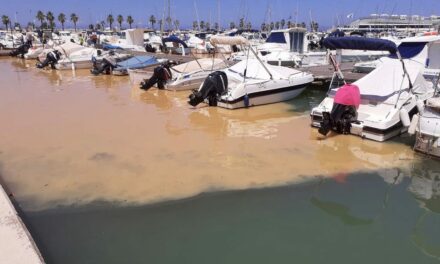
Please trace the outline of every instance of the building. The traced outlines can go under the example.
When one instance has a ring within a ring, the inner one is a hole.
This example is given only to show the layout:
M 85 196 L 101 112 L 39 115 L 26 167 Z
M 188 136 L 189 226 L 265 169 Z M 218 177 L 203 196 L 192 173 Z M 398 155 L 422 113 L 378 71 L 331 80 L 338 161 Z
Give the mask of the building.
M 378 14 L 371 14 L 370 16 L 361 18 L 352 22 L 348 27 L 342 27 L 341 30 L 348 31 L 352 31 L 354 30 L 368 32 L 400 31 L 424 32 L 425 31 L 437 31 L 439 27 L 440 23 L 440 16 L 433 15 L 429 17 L 425 17 L 417 15 L 407 16 L 409 15 L 400 15 Z

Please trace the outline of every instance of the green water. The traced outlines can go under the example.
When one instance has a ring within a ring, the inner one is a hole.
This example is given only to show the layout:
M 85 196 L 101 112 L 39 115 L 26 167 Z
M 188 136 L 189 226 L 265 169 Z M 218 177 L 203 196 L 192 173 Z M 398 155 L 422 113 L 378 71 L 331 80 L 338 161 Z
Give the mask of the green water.
M 342 178 L 318 179 L 300 184 L 277 188 L 204 194 L 191 199 L 139 207 L 120 207 L 115 204 L 97 203 L 89 206 L 60 208 L 37 212 L 24 212 L 24 219 L 48 263 L 437 263 L 440 253 L 440 206 L 437 196 L 440 192 L 439 162 L 428 160 L 412 170 L 411 177 L 400 175 L 398 169 L 385 172 L 352 174 Z

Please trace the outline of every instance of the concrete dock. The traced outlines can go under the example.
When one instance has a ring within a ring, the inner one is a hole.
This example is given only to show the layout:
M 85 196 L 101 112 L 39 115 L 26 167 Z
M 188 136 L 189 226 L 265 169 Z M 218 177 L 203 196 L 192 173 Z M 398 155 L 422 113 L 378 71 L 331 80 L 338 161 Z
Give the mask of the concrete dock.
M 0 263 L 9 264 L 43 264 L 44 261 L 33 239 L 19 216 L 6 192 L 0 184 Z

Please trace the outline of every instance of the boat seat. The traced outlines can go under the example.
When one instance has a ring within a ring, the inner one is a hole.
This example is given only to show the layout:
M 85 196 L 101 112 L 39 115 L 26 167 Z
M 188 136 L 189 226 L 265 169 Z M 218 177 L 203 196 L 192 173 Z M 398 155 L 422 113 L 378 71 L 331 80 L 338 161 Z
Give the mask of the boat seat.
M 440 112 L 440 97 L 432 97 L 434 98 L 429 98 L 426 103 L 426 106 L 439 112 Z

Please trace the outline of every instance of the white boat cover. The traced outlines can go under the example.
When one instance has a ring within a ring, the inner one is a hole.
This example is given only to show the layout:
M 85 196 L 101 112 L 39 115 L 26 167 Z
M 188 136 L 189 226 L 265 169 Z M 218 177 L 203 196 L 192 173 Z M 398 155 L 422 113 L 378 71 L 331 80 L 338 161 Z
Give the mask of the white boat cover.
M 191 36 L 188 40 L 187 42 L 190 46 L 192 44 L 194 45 L 199 44 L 197 45 L 203 44 L 204 41 L 201 39 L 195 36 Z
M 440 112 L 440 97 L 432 97 L 434 98 L 429 98 L 426 103 L 426 106 L 431 108 L 439 112 Z
M 400 90 L 409 90 L 409 81 L 407 75 L 404 75 L 401 61 L 387 58 L 383 58 L 383 64 L 365 76 L 354 83 L 356 85 L 360 88 L 361 98 L 366 100 L 377 101 L 384 101 L 391 96 L 399 93 Z M 411 81 L 413 85 L 413 91 L 417 91 L 419 93 L 427 92 L 429 87 L 429 86 L 423 77 L 423 66 L 418 63 L 415 63 L 409 60 L 405 60 L 405 65 Z
M 126 37 L 126 44 L 128 45 L 143 46 L 144 42 L 144 30 L 142 29 L 127 29 L 126 31 L 125 29 Z
M 267 70 L 263 66 L 257 59 L 251 59 L 251 57 L 248 61 L 244 60 L 228 68 L 228 70 L 241 75 L 244 76 L 244 72 L 247 64 L 246 78 L 258 79 L 263 80 L 268 80 L 271 78 Z M 263 62 L 265 67 L 268 69 L 274 79 L 288 79 L 290 75 L 294 74 L 301 73 L 300 71 L 285 67 L 271 65 L 267 63 Z
M 211 44 L 215 46 L 218 45 L 249 45 L 249 44 L 248 40 L 241 36 L 233 36 L 235 37 L 227 36 L 212 36 L 210 39 Z
M 54 47 L 54 49 L 59 51 L 63 54 L 68 57 L 73 53 L 77 52 L 81 50 L 87 49 L 91 49 L 92 48 L 88 48 L 75 43 L 69 42 L 64 43 L 64 44 Z
M 177 65 L 171 68 L 174 70 L 181 73 L 190 73 L 195 71 L 202 70 L 201 69 L 205 71 L 217 70 L 226 68 L 227 66 L 223 60 L 218 58 L 213 59 L 211 58 L 204 58 L 196 60 L 195 60 L 185 63 Z

